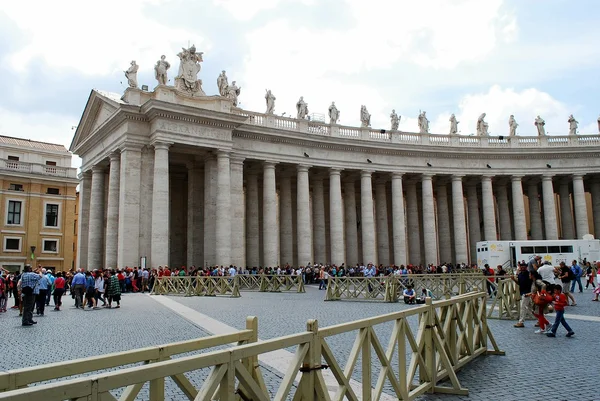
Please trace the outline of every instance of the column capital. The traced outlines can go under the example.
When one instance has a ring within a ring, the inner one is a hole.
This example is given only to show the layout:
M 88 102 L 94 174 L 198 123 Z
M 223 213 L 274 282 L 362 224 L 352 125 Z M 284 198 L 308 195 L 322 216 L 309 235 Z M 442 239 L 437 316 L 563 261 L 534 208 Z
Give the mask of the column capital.
M 91 170 L 88 170 L 80 172 L 78 177 L 80 180 L 85 179 L 90 179 L 92 174 L 91 175 Z
M 583 180 L 584 175 L 586 174 L 584 173 L 580 173 L 576 174 L 573 174 L 572 176 L 572 180 Z
M 462 182 L 464 175 L 452 175 L 451 179 L 453 183 L 454 182 L 458 181 Z
M 105 172 L 105 168 L 102 166 L 97 164 L 97 165 L 92 166 L 91 170 L 92 174 L 102 174 Z
M 168 142 L 155 140 L 151 144 L 154 148 L 156 150 L 168 150 L 173 143 L 172 142 Z
M 296 167 L 298 173 L 299 172 L 304 172 L 308 173 L 309 170 L 311 166 L 307 165 L 298 164 Z
M 116 161 L 120 161 L 120 152 L 119 150 L 115 150 L 109 154 L 109 160 L 111 163 Z
M 230 161 L 232 165 L 243 165 L 245 158 L 241 156 L 237 155 L 233 154 L 235 155 L 230 155 Z
M 276 165 L 278 164 L 277 162 L 267 161 L 263 161 L 263 168 L 266 169 L 275 169 Z
M 523 177 L 523 175 L 512 175 L 511 177 L 511 181 L 514 182 L 521 182 Z
M 434 174 L 428 173 L 425 173 L 421 174 L 421 180 L 424 181 L 431 181 L 433 177 Z
M 230 151 L 221 149 L 220 149 L 215 152 L 215 155 L 217 159 L 222 158 L 230 158 L 231 156 Z
M 360 175 L 361 173 L 361 178 L 363 177 L 367 177 L 371 178 L 372 175 L 374 171 L 370 170 L 361 170 Z
M 124 142 L 124 143 L 120 145 L 118 149 L 122 152 L 129 151 L 141 152 L 142 150 L 143 145 L 138 143 L 128 142 Z
M 391 175 L 392 180 L 397 179 L 402 179 L 404 174 L 405 173 L 399 172 L 392 172 Z
M 543 175 L 542 176 L 542 181 L 552 181 L 554 177 L 554 175 L 550 174 L 545 174 Z
M 341 175 L 342 168 L 338 168 L 332 167 L 333 168 L 329 168 L 329 174 L 330 176 L 335 175 Z
M 491 181 L 493 177 L 492 175 L 483 175 L 481 176 L 481 180 L 482 182 L 487 181 L 485 182 L 490 181 Z

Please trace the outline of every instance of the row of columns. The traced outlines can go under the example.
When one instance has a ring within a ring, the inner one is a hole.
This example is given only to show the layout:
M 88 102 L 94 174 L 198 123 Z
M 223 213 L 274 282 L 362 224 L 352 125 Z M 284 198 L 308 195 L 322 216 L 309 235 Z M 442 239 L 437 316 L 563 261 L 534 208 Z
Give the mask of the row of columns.
M 329 168 L 329 219 L 325 218 L 325 194 L 323 178 L 312 178 L 312 216 L 310 205 L 309 165 L 296 166 L 296 193 L 292 194 L 292 175 L 281 176 L 279 206 L 277 196 L 276 163 L 262 162 L 262 192 L 259 192 L 259 176 L 254 173 L 244 174 L 244 159 L 232 155 L 227 151 L 217 151 L 215 156 L 188 166 L 187 263 L 199 264 L 201 257 L 211 263 L 257 266 L 262 265 L 273 266 L 293 260 L 296 251 L 299 265 L 312 261 L 340 264 L 349 260 L 387 264 L 465 262 L 474 256 L 474 245 L 480 240 L 512 239 L 523 240 L 528 239 L 522 176 L 510 176 L 512 202 L 509 203 L 507 186 L 493 184 L 491 175 L 481 177 L 481 204 L 476 186 L 472 182 L 466 184 L 466 209 L 462 175 L 451 176 L 450 197 L 445 183 L 438 185 L 434 198 L 433 174 L 420 175 L 421 191 L 418 195 L 415 180 L 404 182 L 402 173 L 391 173 L 391 202 L 388 202 L 386 181 L 377 180 L 373 186 L 373 171 L 360 171 L 360 213 L 356 213 L 356 189 L 353 181 L 342 181 L 342 168 Z M 82 176 L 80 192 L 80 265 L 89 267 L 137 265 L 139 260 L 141 147 L 128 145 L 109 156 L 108 192 L 105 205 L 105 169 L 97 165 Z M 155 142 L 153 146 L 150 264 L 155 267 L 168 264 L 170 253 L 170 216 L 169 143 Z M 552 176 L 542 176 L 542 208 L 540 208 L 538 184 L 530 182 L 527 186 L 531 234 L 534 239 L 558 239 L 558 225 Z M 559 184 L 560 212 L 563 238 L 581 237 L 589 231 L 583 176 L 575 175 L 572 179 L 575 220 L 573 224 L 569 186 Z M 594 220 L 600 220 L 600 183 L 592 183 L 591 190 L 594 202 Z M 358 246 L 358 216 L 362 245 Z M 480 229 L 480 216 L 483 216 L 483 234 Z M 246 193 L 244 202 L 244 178 L 246 178 Z

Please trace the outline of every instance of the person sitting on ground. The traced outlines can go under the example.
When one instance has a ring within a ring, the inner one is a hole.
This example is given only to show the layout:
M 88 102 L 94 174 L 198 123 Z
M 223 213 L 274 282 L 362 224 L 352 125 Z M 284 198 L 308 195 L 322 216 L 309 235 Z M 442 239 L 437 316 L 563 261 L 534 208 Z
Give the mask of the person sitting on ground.
M 420 296 L 417 298 L 416 303 L 419 304 L 424 304 L 426 300 L 428 297 L 433 299 L 434 297 L 432 291 L 428 289 L 424 288 L 423 287 Z
M 412 287 L 413 286 L 409 286 L 403 291 L 403 295 L 405 304 L 414 304 L 416 301 L 416 295 Z

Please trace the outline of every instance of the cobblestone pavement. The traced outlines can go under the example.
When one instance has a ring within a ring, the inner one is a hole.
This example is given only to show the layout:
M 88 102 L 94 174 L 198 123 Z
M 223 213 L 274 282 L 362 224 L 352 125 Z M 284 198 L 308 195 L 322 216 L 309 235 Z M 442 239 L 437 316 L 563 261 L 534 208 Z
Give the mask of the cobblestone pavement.
M 600 303 L 592 302 L 591 290 L 575 294 L 579 306 L 569 308 L 566 316 L 577 335 L 570 339 L 564 337 L 564 329 L 560 328 L 556 339 L 533 334 L 533 322 L 527 322 L 525 329 L 512 328 L 512 321 L 487 320 L 501 349 L 506 351 L 508 355 L 482 357 L 464 368 L 458 375 L 462 386 L 469 389 L 470 397 L 462 397 L 438 394 L 423 396 L 421 400 L 596 400 L 600 399 L 596 389 L 600 376 L 597 366 L 597 346 L 600 323 L 593 321 L 569 319 L 570 314 L 600 316 Z M 0 315 L 0 330 L 7 344 L 13 344 L 13 352 L 5 352 L 0 360 L 0 370 L 4 370 L 119 351 L 206 336 L 207 332 L 154 301 L 151 296 L 125 294 L 121 310 L 80 311 L 70 307 L 71 299 L 64 297 L 65 310 L 60 312 L 47 311 L 46 316 L 37 318 L 38 325 L 30 327 L 21 327 L 17 312 L 12 310 Z M 307 319 L 318 319 L 320 327 L 388 313 L 410 307 L 401 303 L 395 304 L 344 301 L 323 302 L 325 292 L 308 285 L 306 294 L 242 292 L 242 298 L 170 297 L 180 303 L 236 328 L 244 329 L 246 315 L 259 316 L 259 338 L 268 339 L 305 330 Z M 339 361 L 344 365 L 354 340 L 355 332 L 327 339 Z M 268 389 L 274 394 L 283 373 L 262 364 Z M 167 400 L 181 400 L 184 396 L 169 378 L 166 383 Z M 385 347 L 390 336 L 391 324 L 376 326 L 376 334 Z M 208 372 L 204 370 L 186 374 L 198 388 Z M 137 399 L 147 399 L 147 385 Z M 357 381 L 361 380 L 359 371 L 353 376 Z M 543 375 L 542 386 L 537 378 Z M 379 372 L 375 363 L 374 376 Z M 388 386 L 386 393 L 393 394 Z M 417 325 L 413 319 L 411 326 Z

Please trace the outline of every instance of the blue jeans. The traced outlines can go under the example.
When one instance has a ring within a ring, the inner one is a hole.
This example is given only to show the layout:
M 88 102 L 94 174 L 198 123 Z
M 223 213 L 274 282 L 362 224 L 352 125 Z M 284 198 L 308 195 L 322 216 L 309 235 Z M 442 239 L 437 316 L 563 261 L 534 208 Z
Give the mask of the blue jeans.
M 556 317 L 551 329 L 552 334 L 556 334 L 559 324 L 562 324 L 563 326 L 567 331 L 569 333 L 573 331 L 566 321 L 564 317 L 564 310 L 562 311 L 556 311 Z
M 327 287 L 326 280 L 322 279 L 321 278 L 319 286 L 319 290 L 324 289 L 328 288 Z
M 572 282 L 570 292 L 573 293 L 575 288 L 575 284 L 577 283 L 579 287 L 580 292 L 583 292 L 583 288 L 581 280 L 581 277 L 576 277 Z

